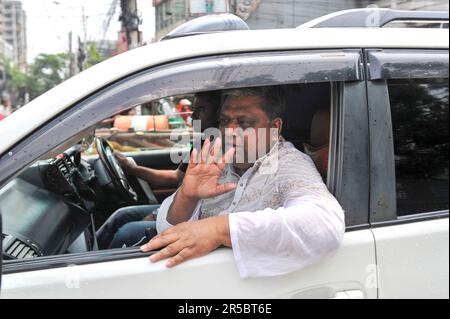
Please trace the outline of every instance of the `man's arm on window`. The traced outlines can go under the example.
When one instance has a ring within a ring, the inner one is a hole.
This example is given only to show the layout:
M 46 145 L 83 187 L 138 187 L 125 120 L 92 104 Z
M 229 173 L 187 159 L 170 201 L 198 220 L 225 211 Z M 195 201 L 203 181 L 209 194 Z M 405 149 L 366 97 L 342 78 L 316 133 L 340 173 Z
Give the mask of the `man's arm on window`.
M 287 201 L 284 207 L 277 209 L 267 209 L 256 212 L 246 212 L 231 214 L 229 218 L 231 240 L 234 254 L 241 277 L 252 277 L 280 275 L 294 271 L 307 266 L 338 249 L 342 240 L 345 229 L 344 214 L 342 209 L 335 199 L 330 195 L 329 199 L 318 196 L 305 196 Z

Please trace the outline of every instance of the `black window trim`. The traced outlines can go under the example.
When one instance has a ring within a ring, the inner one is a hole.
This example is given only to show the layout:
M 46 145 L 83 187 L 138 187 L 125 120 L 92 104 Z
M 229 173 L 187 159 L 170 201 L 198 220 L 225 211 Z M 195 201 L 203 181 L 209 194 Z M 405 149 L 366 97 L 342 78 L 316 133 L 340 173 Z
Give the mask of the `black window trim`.
M 3 261 L 3 275 L 32 271 L 69 267 L 76 265 L 85 265 L 106 262 L 116 261 L 140 258 L 146 258 L 154 254 L 155 252 L 144 253 L 139 250 L 141 249 L 134 247 L 129 248 L 112 249 L 100 251 L 94 251 L 62 255 L 40 257 L 33 259 Z
M 368 72 L 370 80 L 406 79 L 437 78 L 449 78 L 449 50 L 418 50 L 410 49 L 406 50 L 396 49 L 387 49 L 385 50 L 368 50 Z
M 393 129 L 388 84 L 388 79 L 430 79 L 449 78 L 449 50 L 431 50 L 399 49 L 392 50 L 374 49 L 364 49 L 366 71 L 369 75 L 367 82 L 369 114 L 370 145 L 370 227 L 378 227 L 411 223 L 445 218 L 449 218 L 449 210 L 422 213 L 403 216 L 397 216 L 396 179 L 395 170 Z M 377 148 L 378 143 L 387 147 Z M 396 65 L 389 71 L 387 66 Z M 389 58 L 393 59 L 395 63 L 390 63 Z M 399 70 L 403 66 L 406 70 Z
M 334 147 L 336 142 L 333 137 L 338 139 L 337 149 L 330 149 L 331 164 L 335 169 L 335 174 L 340 174 L 330 183 L 335 183 L 334 187 L 331 185 L 328 186 L 344 208 L 346 219 L 347 231 L 355 229 L 369 228 L 369 195 L 370 191 L 369 176 L 369 139 L 367 105 L 366 89 L 364 80 L 359 82 L 345 82 L 340 87 L 339 94 L 333 95 L 340 100 L 334 104 L 341 107 L 332 116 L 336 117 L 333 122 L 339 124 L 332 136 L 332 142 Z
M 175 62 L 139 72 L 105 87 L 60 114 L 27 137 L 0 158 L 0 167 L 5 167 L 0 172 L 0 187 L 2 187 L 37 159 L 46 154 L 48 150 L 56 148 L 65 143 L 80 132 L 87 130 L 100 120 L 108 117 L 148 100 L 155 100 L 167 96 L 220 89 L 246 87 L 250 82 L 254 86 L 281 85 L 297 83 L 334 82 L 345 83 L 339 86 L 342 90 L 340 95 L 340 102 L 351 101 L 354 94 L 361 96 L 361 85 L 364 85 L 364 77 L 361 68 L 361 49 L 344 50 L 311 50 L 276 52 L 241 53 L 198 58 Z M 3 274 L 63 267 L 74 264 L 79 265 L 144 257 L 152 255 L 142 253 L 136 248 L 116 250 L 111 250 L 43 257 L 37 259 L 8 261 L 4 263 Z M 298 62 L 299 56 L 314 56 L 318 60 L 322 59 L 327 63 L 314 69 L 314 64 L 306 68 Z M 214 75 L 216 82 L 206 85 L 199 79 L 209 72 L 208 66 L 216 71 Z M 243 69 L 243 64 L 239 57 L 251 64 L 250 71 Z M 265 67 L 264 57 L 273 65 L 272 69 Z M 94 102 L 103 106 L 98 109 L 89 109 Z M 195 70 L 196 63 L 203 63 L 203 69 Z M 178 74 L 180 69 L 184 68 L 184 78 Z M 368 211 L 362 211 L 363 219 L 367 218 Z M 150 86 L 155 88 L 155 93 L 149 94 Z M 354 83 L 359 83 L 359 90 L 352 87 Z M 16 172 L 12 174 L 4 174 L 7 170 Z M 283 67 L 290 72 L 283 73 Z M 236 80 L 242 76 L 246 80 Z M 84 124 L 77 124 L 76 119 Z M 191 82 L 188 86 L 186 78 Z M 177 88 L 176 83 L 183 86 Z M 38 147 L 46 144 L 46 148 Z M 237 59 L 234 64 L 232 59 Z M 341 181 L 337 180 L 337 186 Z

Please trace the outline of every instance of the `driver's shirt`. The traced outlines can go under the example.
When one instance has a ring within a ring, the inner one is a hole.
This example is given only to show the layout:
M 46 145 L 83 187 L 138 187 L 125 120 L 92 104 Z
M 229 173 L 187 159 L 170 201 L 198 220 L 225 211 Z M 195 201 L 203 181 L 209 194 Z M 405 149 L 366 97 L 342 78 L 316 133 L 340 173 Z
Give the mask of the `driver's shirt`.
M 234 172 L 232 164 L 227 166 L 220 179 L 220 183 L 234 183 L 238 185 L 234 191 L 213 198 L 200 200 L 190 220 L 196 220 L 221 215 L 229 214 L 230 235 L 234 254 L 241 277 L 273 276 L 287 273 L 305 267 L 336 250 L 340 245 L 345 229 L 344 214 L 342 208 L 328 190 L 310 157 L 296 149 L 290 142 L 279 141 L 267 155 L 261 158 L 248 170 L 241 177 Z M 157 217 L 158 234 L 173 226 L 167 222 L 167 214 L 176 194 L 163 201 Z

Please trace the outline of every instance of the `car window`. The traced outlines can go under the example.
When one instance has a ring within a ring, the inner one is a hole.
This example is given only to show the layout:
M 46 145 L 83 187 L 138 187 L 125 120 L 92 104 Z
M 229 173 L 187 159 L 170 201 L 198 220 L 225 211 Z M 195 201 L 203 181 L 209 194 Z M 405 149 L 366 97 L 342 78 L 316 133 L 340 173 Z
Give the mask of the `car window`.
M 392 80 L 388 82 L 393 128 L 395 158 L 397 205 L 397 215 L 401 216 L 422 213 L 449 210 L 449 83 L 448 79 L 431 79 L 419 80 Z
M 181 145 L 170 138 L 175 133 L 177 136 L 182 135 L 192 135 L 192 106 L 194 95 L 187 95 L 185 96 L 173 96 L 142 104 L 126 111 L 124 111 L 110 118 L 105 119 L 96 125 L 95 136 L 107 139 L 115 151 L 131 153 L 136 152 L 173 149 L 175 147 L 186 147 L 186 145 Z M 96 151 L 92 149 L 86 152 L 86 155 L 92 155 Z

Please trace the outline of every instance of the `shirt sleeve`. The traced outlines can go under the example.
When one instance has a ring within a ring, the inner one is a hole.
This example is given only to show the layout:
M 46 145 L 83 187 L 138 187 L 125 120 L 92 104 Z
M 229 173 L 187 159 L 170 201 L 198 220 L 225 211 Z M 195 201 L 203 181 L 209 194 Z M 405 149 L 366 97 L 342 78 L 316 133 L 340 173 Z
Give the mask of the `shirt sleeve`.
M 338 202 L 330 195 L 325 197 L 317 196 L 305 196 L 288 200 L 283 207 L 276 209 L 269 209 L 253 212 L 242 212 L 230 214 L 229 219 L 231 240 L 234 255 L 241 278 L 282 275 L 305 267 L 332 253 L 340 246 L 345 230 L 344 213 Z
M 177 193 L 176 191 L 174 194 L 164 200 L 160 207 L 158 211 L 156 225 L 157 229 L 157 233 L 159 234 L 165 231 L 165 230 L 174 226 L 167 221 L 167 215 L 170 208 L 174 200 Z M 193 213 L 189 221 L 197 220 L 199 217 L 201 202 L 201 200 L 197 205 L 193 212 Z

